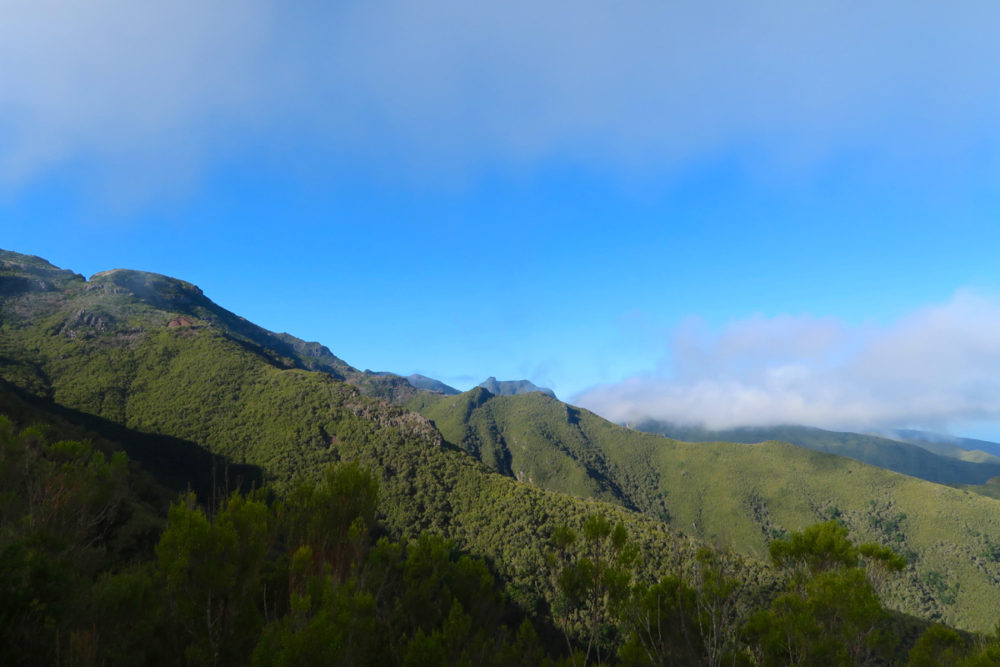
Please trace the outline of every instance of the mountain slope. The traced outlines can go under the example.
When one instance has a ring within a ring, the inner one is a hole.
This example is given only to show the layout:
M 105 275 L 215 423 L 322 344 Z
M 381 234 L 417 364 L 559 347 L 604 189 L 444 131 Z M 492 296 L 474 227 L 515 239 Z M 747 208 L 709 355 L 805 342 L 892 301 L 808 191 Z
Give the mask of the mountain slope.
M 279 493 L 299 478 L 318 478 L 328 463 L 350 459 L 373 471 L 380 483 L 382 518 L 396 537 L 412 537 L 427 529 L 453 538 L 459 548 L 487 557 L 500 574 L 514 583 L 529 608 L 552 594 L 544 557 L 548 537 L 557 525 L 578 525 L 585 515 L 599 511 L 625 523 L 643 551 L 642 572 L 649 579 L 675 567 L 678 556 L 695 548 L 658 521 L 617 507 L 544 491 L 488 471 L 481 463 L 445 443 L 433 425 L 420 415 L 366 395 L 337 376 L 351 378 L 352 368 L 339 366 L 320 349 L 314 359 L 329 370 L 309 371 L 299 349 L 213 305 L 189 284 L 158 276 L 117 271 L 90 280 L 8 252 L 0 260 L 0 377 L 35 404 L 122 428 L 155 444 L 189 443 L 239 465 L 258 467 Z
M 850 527 L 854 539 L 883 541 L 911 553 L 912 566 L 886 593 L 895 608 L 969 628 L 992 627 L 1000 574 L 992 546 L 1000 544 L 1000 505 L 995 501 L 788 445 L 691 445 L 625 429 L 536 392 L 500 398 L 480 389 L 455 397 L 413 391 L 410 400 L 426 417 L 369 396 L 338 378 L 352 375 L 320 352 L 315 356 L 331 370 L 309 370 L 302 351 L 218 308 L 187 283 L 149 274 L 114 272 L 87 280 L 36 260 L 6 253 L 0 259 L 0 377 L 39 403 L 96 417 L 134 433 L 189 442 L 238 464 L 259 467 L 279 492 L 299 477 L 315 478 L 330 461 L 354 460 L 375 473 L 381 485 L 383 520 L 396 536 L 412 536 L 426 529 L 452 537 L 459 547 L 488 558 L 530 606 L 552 595 L 544 553 L 549 534 L 560 524 L 580 525 L 582 516 L 599 511 L 625 523 L 642 548 L 641 575 L 648 578 L 674 569 L 694 547 L 659 519 L 683 531 L 761 557 L 771 536 L 835 515 Z M 749 560 L 743 563 L 745 588 L 767 585 L 769 575 Z
M 147 272 L 118 269 L 100 272 L 87 281 L 80 275 L 53 266 L 41 258 L 0 250 L 0 323 L 12 330 L 43 325 L 53 334 L 90 341 L 99 339 L 102 335 L 115 333 L 122 339 L 141 336 L 145 331 L 163 328 L 197 330 L 210 327 L 223 331 L 232 339 L 259 352 L 280 365 L 324 372 L 334 378 L 355 385 L 365 394 L 398 400 L 409 398 L 415 391 L 404 378 L 371 376 L 355 369 L 318 343 L 304 341 L 285 333 L 272 333 L 219 306 L 206 297 L 198 287 L 181 280 Z
M 898 429 L 887 434 L 892 438 L 917 445 L 938 454 L 972 462 L 983 462 L 1000 463 L 1000 443 L 951 436 L 923 431 L 908 429 Z
M 1000 507 L 995 500 L 779 441 L 753 445 L 717 442 L 696 444 L 677 441 L 616 426 L 588 412 L 538 394 L 497 397 L 475 390 L 456 397 L 416 396 L 407 404 L 431 419 L 445 437 L 496 470 L 544 488 L 614 501 L 666 520 L 678 530 L 743 553 L 765 556 L 770 538 L 834 517 L 845 524 L 857 540 L 886 543 L 907 555 L 911 563 L 904 578 L 890 588 L 891 599 L 900 609 L 926 617 L 946 620 L 964 627 L 975 627 L 995 613 L 1000 586 Z
M 436 379 L 418 374 L 412 374 L 405 377 L 414 388 L 436 392 L 448 395 L 454 395 L 460 393 L 460 391 Z
M 838 432 L 809 427 L 789 425 L 769 427 L 745 427 L 715 431 L 694 427 L 685 427 L 664 422 L 646 421 L 633 425 L 636 430 L 653 433 L 688 442 L 714 442 L 719 441 L 755 444 L 774 440 L 787 442 L 816 451 L 835 454 L 904 474 L 939 483 L 953 485 L 985 484 L 990 478 L 1000 475 L 1000 462 L 986 460 L 975 462 L 936 452 L 917 444 L 879 436 L 845 432 Z

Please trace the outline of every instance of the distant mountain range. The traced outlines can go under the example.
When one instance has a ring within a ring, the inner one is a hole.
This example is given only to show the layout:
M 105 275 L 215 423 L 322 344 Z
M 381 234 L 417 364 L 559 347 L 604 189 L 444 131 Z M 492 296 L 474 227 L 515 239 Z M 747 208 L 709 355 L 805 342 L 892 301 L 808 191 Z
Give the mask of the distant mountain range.
M 733 442 L 751 444 L 773 441 L 786 442 L 817 451 L 839 455 L 897 472 L 944 484 L 981 485 L 1000 475 L 1000 460 L 982 452 L 971 452 L 954 445 L 934 444 L 927 439 L 933 435 L 915 431 L 906 431 L 910 439 L 889 438 L 877 435 L 830 431 L 817 428 L 791 425 L 764 427 L 744 427 L 721 430 L 712 430 L 651 420 L 628 425 L 636 430 L 660 435 L 688 442 Z
M 316 479 L 330 462 L 351 461 L 372 472 L 379 484 L 379 516 L 394 539 L 414 539 L 426 530 L 454 540 L 455 548 L 484 558 L 536 614 L 552 608 L 554 595 L 545 555 L 556 530 L 598 512 L 621 524 L 638 543 L 637 576 L 654 581 L 665 573 L 695 567 L 693 553 L 700 547 L 732 550 L 732 571 L 742 580 L 741 596 L 773 589 L 774 572 L 763 564 L 771 540 L 822 521 L 836 519 L 857 542 L 876 541 L 906 555 L 907 569 L 881 591 L 888 605 L 902 613 L 971 630 L 993 630 L 1000 591 L 1000 501 L 972 490 L 1000 473 L 1000 464 L 942 455 L 902 440 L 791 427 L 762 431 L 705 432 L 652 424 L 634 426 L 669 432 L 670 438 L 614 424 L 564 402 L 531 383 L 489 380 L 464 394 L 428 378 L 359 371 L 324 346 L 265 330 L 217 305 L 189 282 L 140 271 L 113 270 L 85 278 L 35 257 L 0 250 L 0 412 L 20 423 L 61 419 L 121 444 L 129 456 L 174 489 L 214 484 L 217 464 L 284 494 L 300 479 Z
M 438 380 L 418 374 L 412 374 L 406 377 L 407 381 L 415 388 L 430 391 L 441 393 L 447 395 L 454 395 L 460 393 L 460 391 Z
M 539 392 L 555 398 L 555 394 L 551 389 L 539 387 L 528 380 L 500 381 L 491 376 L 477 386 L 484 388 L 494 395 L 513 395 L 534 392 Z M 448 395 L 458 395 L 460 391 L 438 380 L 419 374 L 412 374 L 404 377 L 406 381 L 414 388 Z M 379 372 L 365 371 L 369 375 L 381 377 L 402 377 L 390 372 Z
M 987 462 L 1000 463 L 1000 443 L 909 429 L 896 429 L 882 433 L 889 437 L 918 445 L 935 453 L 972 462 Z

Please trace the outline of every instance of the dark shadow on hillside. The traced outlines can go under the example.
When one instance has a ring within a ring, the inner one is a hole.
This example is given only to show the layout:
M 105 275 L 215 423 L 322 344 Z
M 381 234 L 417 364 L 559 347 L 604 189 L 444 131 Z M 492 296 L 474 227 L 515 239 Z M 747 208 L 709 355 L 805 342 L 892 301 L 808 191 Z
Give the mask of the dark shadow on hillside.
M 0 379 L 0 412 L 25 425 L 40 422 L 50 422 L 54 418 L 83 431 L 78 437 L 83 438 L 94 435 L 121 447 L 132 461 L 137 463 L 161 484 L 175 493 L 193 490 L 202 502 L 210 503 L 237 490 L 245 492 L 263 486 L 264 478 L 262 469 L 255 465 L 235 463 L 227 457 L 216 455 L 194 442 L 170 436 L 133 430 L 101 417 L 79 411 L 30 394 Z

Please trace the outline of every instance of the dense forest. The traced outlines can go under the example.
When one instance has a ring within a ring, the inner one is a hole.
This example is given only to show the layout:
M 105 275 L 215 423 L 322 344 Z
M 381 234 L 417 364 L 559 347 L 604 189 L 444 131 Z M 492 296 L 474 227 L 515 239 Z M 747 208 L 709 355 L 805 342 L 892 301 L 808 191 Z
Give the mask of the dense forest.
M 479 389 L 456 396 L 418 394 L 405 404 L 433 421 L 444 437 L 495 471 L 543 488 L 611 502 L 656 518 L 707 543 L 766 560 L 771 540 L 833 518 L 848 528 L 853 540 L 889 545 L 907 559 L 907 566 L 881 594 L 893 608 L 924 618 L 949 623 L 965 629 L 988 631 L 995 622 L 1000 598 L 1000 551 L 1000 514 L 995 501 L 968 490 L 930 482 L 845 458 L 774 440 L 750 446 L 727 442 L 680 442 L 614 425 L 586 411 L 538 394 L 495 397 Z
M 496 396 L 481 388 L 454 397 L 418 390 L 399 377 L 359 372 L 321 346 L 264 330 L 213 304 L 193 284 L 152 274 L 116 270 L 85 279 L 39 259 L 0 251 L 0 659 L 5 664 L 743 664 L 995 664 L 1000 655 L 995 625 L 1000 609 L 1000 506 L 995 499 L 786 444 L 683 443 L 623 428 L 542 394 Z
M 15 427 L 7 417 L 0 419 L 0 461 L 4 493 L 0 501 L 1 656 L 5 664 L 389 664 L 393 665 L 626 664 L 844 664 L 981 665 L 1000 660 L 1000 638 L 973 635 L 891 614 L 880 602 L 876 590 L 906 564 L 892 549 L 873 544 L 854 545 L 834 520 L 771 542 L 770 557 L 780 576 L 776 588 L 749 595 L 723 555 L 703 547 L 693 559 L 648 581 L 636 566 L 639 550 L 624 526 L 598 513 L 582 517 L 578 525 L 557 527 L 544 547 L 545 567 L 536 577 L 552 589 L 551 606 L 526 610 L 486 560 L 459 551 L 451 541 L 429 531 L 411 539 L 395 540 L 378 519 L 378 485 L 373 475 L 352 462 L 328 467 L 318 482 L 302 482 L 280 497 L 263 488 L 200 499 L 190 491 L 163 507 L 163 488 L 134 468 L 122 452 L 109 452 L 91 443 L 60 439 L 52 426 Z

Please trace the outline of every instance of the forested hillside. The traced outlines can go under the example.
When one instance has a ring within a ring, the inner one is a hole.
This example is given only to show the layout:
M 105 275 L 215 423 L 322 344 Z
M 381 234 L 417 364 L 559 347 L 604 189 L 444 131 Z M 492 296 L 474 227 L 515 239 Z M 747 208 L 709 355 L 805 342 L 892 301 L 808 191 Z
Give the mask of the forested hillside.
M 418 414 L 365 395 L 331 373 L 305 370 L 298 358 L 258 343 L 263 337 L 253 328 L 254 339 L 221 325 L 232 315 L 218 316 L 197 289 L 181 281 L 123 271 L 101 274 L 88 281 L 35 260 L 7 256 L 3 284 L 0 376 L 34 398 L 145 435 L 169 436 L 171 443 L 196 445 L 232 464 L 258 470 L 276 491 L 285 492 L 301 479 L 316 480 L 328 464 L 349 459 L 374 473 L 381 489 L 380 516 L 394 536 L 407 539 L 429 529 L 454 540 L 458 547 L 490 558 L 499 572 L 516 583 L 528 606 L 546 597 L 538 572 L 545 570 L 541 544 L 558 525 L 573 525 L 600 507 L 590 500 L 548 493 L 487 471 L 482 464 L 444 442 L 432 424 Z M 643 568 L 653 574 L 693 546 L 658 521 L 609 506 L 609 517 L 624 521 L 643 549 Z M 167 295 L 150 294 L 145 287 L 152 283 Z
M 747 445 L 732 443 L 684 443 L 614 425 L 589 412 L 538 394 L 495 396 L 479 388 L 458 396 L 418 395 L 407 404 L 433 421 L 446 439 L 483 461 L 492 469 L 541 488 L 605 500 L 662 519 L 677 530 L 719 546 L 763 558 L 772 539 L 831 517 L 843 523 L 856 539 L 884 543 L 906 555 L 909 563 L 903 575 L 886 592 L 895 607 L 923 617 L 939 619 L 968 628 L 987 629 L 994 621 L 1000 599 L 1000 509 L 994 499 L 932 483 L 847 459 L 778 442 Z
M 239 641 L 189 629 L 184 642 L 163 651 L 197 663 L 286 662 L 332 640 L 365 657 L 379 631 L 396 638 L 388 664 L 432 664 L 463 641 L 495 659 L 512 645 L 559 660 L 580 649 L 585 662 L 603 654 L 639 664 L 677 645 L 698 661 L 716 664 L 724 653 L 762 660 L 782 644 L 770 631 L 792 621 L 771 605 L 785 594 L 810 604 L 854 581 L 870 612 L 853 630 L 834 623 L 818 635 L 882 636 L 892 628 L 898 642 L 857 644 L 857 656 L 905 656 L 922 624 L 939 619 L 965 630 L 991 630 L 1000 597 L 1000 517 L 998 501 L 780 443 L 692 445 L 630 431 L 539 393 L 497 397 L 480 388 L 454 397 L 417 391 L 403 379 L 360 373 L 320 346 L 264 331 L 214 304 L 188 282 L 121 269 L 85 279 L 35 258 L 4 252 L 0 258 L 0 411 L 14 421 L 4 427 L 10 451 L 34 451 L 32 461 L 66 460 L 103 478 L 122 479 L 126 454 L 150 474 L 129 515 L 116 515 L 108 530 L 121 531 L 131 517 L 150 517 L 131 553 L 97 540 L 108 560 L 80 573 L 79 591 L 121 571 L 133 578 L 106 581 L 123 606 L 169 586 L 181 597 L 205 575 L 171 566 L 194 541 L 233 529 L 252 551 L 231 556 L 250 559 L 238 597 L 249 632 Z M 338 523 L 331 539 L 357 538 L 351 558 L 309 556 L 297 548 L 324 549 L 287 522 L 280 505 L 332 493 L 342 474 L 351 477 L 354 490 L 377 489 L 377 499 Z M 420 576 L 406 574 L 410 557 L 436 559 L 481 578 L 480 588 L 447 594 L 459 605 L 415 625 L 407 594 Z M 71 568 L 72 553 L 40 550 L 28 511 L 9 504 L 3 546 L 7 581 L 24 582 L 37 553 L 44 567 Z M 691 630 L 655 650 L 626 617 L 626 608 L 659 613 L 668 598 Z M 79 599 L 52 594 L 51 627 L 75 636 L 81 652 L 93 637 L 70 621 Z M 829 542 L 841 545 L 839 560 L 794 583 L 798 566 Z M 382 566 L 400 574 L 399 605 L 379 599 L 369 577 Z M 179 601 L 135 636 L 152 636 L 194 612 Z M 701 606 L 712 591 L 727 631 L 706 636 Z M 30 635 L 34 613 L 11 597 L 6 626 Z M 335 638 L 338 614 L 360 619 L 356 636 Z M 812 541 L 790 557 L 775 555 L 775 545 L 795 544 L 796 534 Z M 156 513 L 188 485 L 199 494 L 174 503 L 168 517 Z M 874 593 L 920 621 L 886 613 Z M 34 436 L 29 424 L 42 421 L 57 437 Z M 284 603 L 266 595 L 280 580 L 286 583 Z M 111 662 L 128 662 L 142 646 L 132 646 Z M 229 491 L 264 487 L 268 492 L 229 497 Z M 496 606 L 476 612 L 475 599 L 496 599 Z M 800 532 L 829 519 L 820 533 Z M 479 631 L 497 642 L 471 642 Z M 36 637 L 40 655 L 52 647 Z
M 626 527 L 598 511 L 575 525 L 558 525 L 542 548 L 551 601 L 538 610 L 526 607 L 517 585 L 495 576 L 488 560 L 456 550 L 453 542 L 431 532 L 397 542 L 378 521 L 379 487 L 373 476 L 354 463 L 328 466 L 315 482 L 302 482 L 280 497 L 263 490 L 225 495 L 217 487 L 200 505 L 194 493 L 183 494 L 165 510 L 161 489 L 131 464 L 116 444 L 7 395 L 3 405 L 44 420 L 24 429 L 0 415 L 0 481 L 7 493 L 0 498 L 0 659 L 6 664 L 385 665 L 787 664 L 790 650 L 797 664 L 937 663 L 938 658 L 968 656 L 967 665 L 990 664 L 1000 650 L 996 637 L 978 645 L 971 636 L 892 614 L 879 603 L 876 592 L 904 561 L 884 546 L 852 544 L 843 527 L 831 521 L 771 542 L 770 554 L 778 580 L 764 588 L 752 586 L 746 571 L 724 555 L 703 548 L 691 559 L 679 553 L 671 571 L 652 581 L 640 576 L 642 552 Z M 88 436 L 83 442 L 61 439 L 69 433 Z

